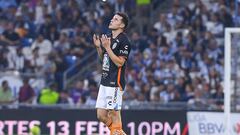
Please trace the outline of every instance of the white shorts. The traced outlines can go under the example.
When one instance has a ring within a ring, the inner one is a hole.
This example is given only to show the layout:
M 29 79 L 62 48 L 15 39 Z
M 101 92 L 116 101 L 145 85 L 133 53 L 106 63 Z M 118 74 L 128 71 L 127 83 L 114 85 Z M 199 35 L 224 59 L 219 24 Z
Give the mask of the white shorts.
M 121 88 L 119 87 L 111 87 L 100 85 L 97 99 L 96 104 L 96 108 L 109 109 L 117 110 L 121 110 L 122 103 L 122 99 L 123 91 L 119 89 Z

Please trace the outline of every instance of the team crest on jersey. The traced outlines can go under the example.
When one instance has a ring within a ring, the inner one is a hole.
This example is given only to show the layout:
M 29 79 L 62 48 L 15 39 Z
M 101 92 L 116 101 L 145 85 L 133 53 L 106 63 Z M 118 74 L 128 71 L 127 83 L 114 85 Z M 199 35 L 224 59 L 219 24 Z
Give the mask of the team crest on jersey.
M 115 49 L 117 45 L 117 43 L 115 42 L 112 47 L 112 49 Z

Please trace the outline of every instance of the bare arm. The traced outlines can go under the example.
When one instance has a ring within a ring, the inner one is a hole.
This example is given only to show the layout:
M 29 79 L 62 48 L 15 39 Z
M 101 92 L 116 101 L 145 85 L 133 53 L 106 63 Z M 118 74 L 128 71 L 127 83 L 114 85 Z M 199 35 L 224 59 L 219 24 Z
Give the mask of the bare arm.
M 103 55 L 103 51 L 101 47 L 96 47 L 98 54 L 102 61 Z
M 103 55 L 103 51 L 100 45 L 101 44 L 99 36 L 98 36 L 94 34 L 93 37 L 94 44 L 97 50 L 98 54 L 102 61 Z
M 116 56 L 111 49 L 112 48 L 107 48 L 106 50 L 109 56 L 116 66 L 117 65 L 119 67 L 123 66 L 123 65 L 125 62 L 126 61 L 124 57 L 120 56 Z
M 101 39 L 103 46 L 106 50 L 109 56 L 113 62 L 113 63 L 119 67 L 123 66 L 124 62 L 125 64 L 126 59 L 122 56 L 118 56 L 114 54 L 110 46 L 111 44 L 110 37 L 109 39 L 106 35 L 102 35 Z

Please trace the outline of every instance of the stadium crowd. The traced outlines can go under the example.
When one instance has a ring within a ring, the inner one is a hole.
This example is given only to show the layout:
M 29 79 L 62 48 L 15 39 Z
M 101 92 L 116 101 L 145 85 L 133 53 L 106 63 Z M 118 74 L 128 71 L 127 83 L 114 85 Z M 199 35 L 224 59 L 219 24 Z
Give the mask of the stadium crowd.
M 90 105 L 95 104 L 98 90 L 99 75 L 101 75 L 101 68 L 94 72 L 94 76 L 83 80 L 77 80 L 73 86 L 67 89 L 63 89 L 57 86 L 61 83 L 62 73 L 72 65 L 83 58 L 86 54 L 95 49 L 92 44 L 92 33 L 108 33 L 107 25 L 114 13 L 118 11 L 127 12 L 130 18 L 143 17 L 147 17 L 149 12 L 142 14 L 138 14 L 136 9 L 144 7 L 139 5 L 135 0 L 110 0 L 106 3 L 99 1 L 86 0 L 0 0 L 0 71 L 17 70 L 23 73 L 44 74 L 46 82 L 51 82 L 44 88 L 38 92 L 30 86 L 27 78 L 23 78 L 24 85 L 20 89 L 19 96 L 13 97 L 6 81 L 2 82 L 0 90 L 0 103 L 11 103 L 17 100 L 20 103 L 29 103 L 36 102 L 42 104 L 48 104 L 65 103 L 75 105 L 88 104 Z M 202 105 L 208 105 L 217 108 L 222 108 L 223 102 L 223 79 L 224 51 L 223 36 L 225 27 L 240 27 L 240 7 L 236 14 L 234 5 L 234 1 L 216 0 L 197 0 L 193 3 L 184 6 L 180 6 L 179 0 L 175 0 L 170 9 L 167 13 L 157 13 L 157 19 L 151 24 L 148 22 L 143 24 L 144 29 L 141 32 L 134 23 L 130 23 L 128 32 L 132 45 L 132 50 L 130 54 L 127 72 L 127 84 L 124 96 L 124 100 L 128 101 L 145 102 L 159 102 L 166 103 L 176 101 L 183 101 L 189 104 Z M 33 97 L 37 97 L 35 101 Z

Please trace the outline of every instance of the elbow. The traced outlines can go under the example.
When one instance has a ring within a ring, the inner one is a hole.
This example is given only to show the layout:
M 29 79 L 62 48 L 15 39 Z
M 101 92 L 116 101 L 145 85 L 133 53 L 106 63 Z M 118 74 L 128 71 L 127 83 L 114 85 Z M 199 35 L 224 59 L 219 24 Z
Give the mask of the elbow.
M 122 67 L 124 63 L 120 62 L 115 64 L 118 66 L 116 67 Z
M 117 67 L 121 67 L 122 65 L 123 64 L 118 64 L 120 63 L 116 64 Z
M 118 58 L 120 59 L 117 59 L 115 64 L 116 64 L 117 67 L 122 67 L 124 65 L 125 61 L 125 59 L 120 57 Z

